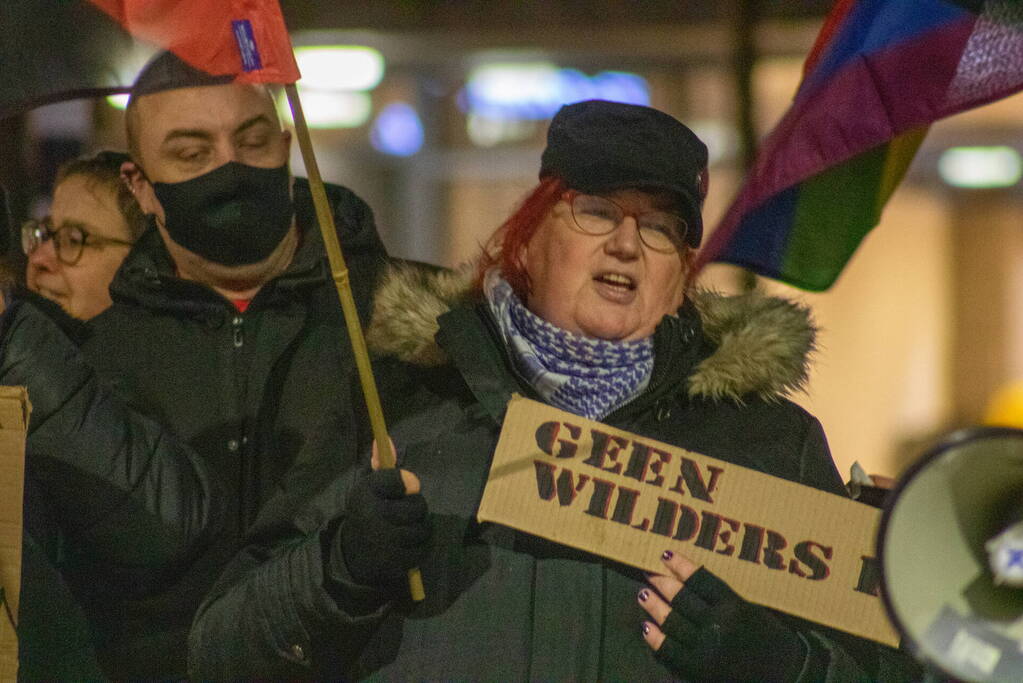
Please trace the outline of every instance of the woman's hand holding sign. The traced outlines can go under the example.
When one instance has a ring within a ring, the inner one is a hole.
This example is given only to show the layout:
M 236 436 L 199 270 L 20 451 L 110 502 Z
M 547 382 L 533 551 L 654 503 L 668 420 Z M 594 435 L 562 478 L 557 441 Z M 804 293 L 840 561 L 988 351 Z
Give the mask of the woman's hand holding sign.
M 790 629 L 765 608 L 745 601 L 724 582 L 706 569 L 698 567 L 685 557 L 666 551 L 661 557 L 668 571 L 665 575 L 649 575 L 650 586 L 641 590 L 637 599 L 652 619 L 642 623 L 643 636 L 657 658 L 673 672 L 697 680 L 766 680 L 796 681 L 805 667 L 809 649 L 802 636 Z

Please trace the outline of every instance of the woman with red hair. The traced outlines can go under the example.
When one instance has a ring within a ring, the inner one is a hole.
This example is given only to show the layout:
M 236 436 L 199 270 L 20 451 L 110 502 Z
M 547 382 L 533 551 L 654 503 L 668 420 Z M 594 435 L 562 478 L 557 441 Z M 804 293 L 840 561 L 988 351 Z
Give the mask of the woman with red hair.
M 312 473 L 268 509 L 252 540 L 201 607 L 191 633 L 191 673 L 198 678 L 317 677 L 332 679 L 457 680 L 841 680 L 898 677 L 874 646 L 745 601 L 713 574 L 666 550 L 662 575 L 650 576 L 630 567 L 505 527 L 477 521 L 476 514 L 509 399 L 517 393 L 611 426 L 841 495 L 845 493 L 817 420 L 783 397 L 803 384 L 815 332 L 804 310 L 786 302 L 752 295 L 733 299 L 687 291 L 690 264 L 703 232 L 701 209 L 707 185 L 707 149 L 694 133 L 677 120 L 649 107 L 591 101 L 565 106 L 552 121 L 537 187 L 487 244 L 475 272 L 431 274 L 408 268 L 394 272 L 377 293 L 369 344 L 383 357 L 376 369 L 401 470 L 377 470 L 356 462 L 344 477 L 325 484 Z M 427 595 L 419 604 L 409 600 L 405 571 L 419 566 Z M 287 500 L 305 503 L 298 512 L 288 510 Z

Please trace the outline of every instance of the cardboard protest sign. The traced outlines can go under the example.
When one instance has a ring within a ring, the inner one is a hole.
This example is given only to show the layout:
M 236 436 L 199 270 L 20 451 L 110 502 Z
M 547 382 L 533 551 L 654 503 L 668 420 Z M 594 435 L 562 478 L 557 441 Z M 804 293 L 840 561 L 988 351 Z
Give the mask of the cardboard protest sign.
M 0 609 L 0 681 L 16 680 L 18 665 L 18 644 L 15 629 L 18 613 L 21 569 L 23 484 L 26 431 L 30 409 L 25 389 L 21 387 L 0 387 L 0 589 L 3 599 Z
M 510 402 L 478 515 L 479 520 L 498 523 L 650 571 L 664 572 L 660 557 L 665 548 L 684 555 L 718 575 L 748 600 L 889 645 L 897 645 L 898 637 L 879 601 L 874 542 L 880 511 L 852 500 L 622 431 L 518 396 Z

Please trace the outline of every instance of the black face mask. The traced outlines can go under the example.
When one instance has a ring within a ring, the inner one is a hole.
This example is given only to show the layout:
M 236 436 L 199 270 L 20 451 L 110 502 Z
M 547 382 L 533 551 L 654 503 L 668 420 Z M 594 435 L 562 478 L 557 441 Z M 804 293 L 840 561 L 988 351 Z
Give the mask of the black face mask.
M 280 243 L 292 224 L 293 208 L 289 192 L 289 174 L 287 165 L 269 169 L 250 166 L 233 161 L 188 181 L 174 183 L 153 183 L 155 194 L 165 212 L 164 226 L 174 242 L 207 260 L 229 266 L 251 264 L 266 259 Z

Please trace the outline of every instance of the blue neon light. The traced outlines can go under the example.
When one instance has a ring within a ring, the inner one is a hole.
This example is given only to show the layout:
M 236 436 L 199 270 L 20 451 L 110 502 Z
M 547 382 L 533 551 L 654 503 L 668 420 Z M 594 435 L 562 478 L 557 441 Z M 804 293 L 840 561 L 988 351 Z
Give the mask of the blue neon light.
M 421 149 L 424 139 L 423 125 L 415 109 L 409 104 L 397 102 L 386 106 L 377 117 L 370 132 L 370 141 L 375 149 L 389 155 L 405 157 L 414 155 Z
M 483 72 L 471 78 L 459 95 L 459 106 L 467 113 L 493 119 L 541 120 L 552 117 L 562 105 L 589 99 L 603 99 L 634 104 L 650 105 L 649 87 L 645 79 L 638 75 L 625 72 L 605 71 L 589 76 L 575 69 L 557 68 L 546 70 L 528 67 L 534 70 L 520 79 L 510 78 L 504 73 L 501 78 L 495 78 L 489 73 Z

